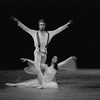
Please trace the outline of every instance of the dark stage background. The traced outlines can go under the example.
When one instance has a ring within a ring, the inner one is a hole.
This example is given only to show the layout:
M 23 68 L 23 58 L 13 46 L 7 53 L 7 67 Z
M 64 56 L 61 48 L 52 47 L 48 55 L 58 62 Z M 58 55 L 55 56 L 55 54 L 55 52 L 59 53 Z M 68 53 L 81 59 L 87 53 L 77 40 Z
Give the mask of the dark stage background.
M 23 69 L 26 65 L 27 67 L 26 63 L 22 63 L 19 58 L 25 58 L 34 59 L 34 54 L 33 56 L 34 48 L 35 50 L 34 45 L 32 37 L 17 26 L 17 23 L 12 20 L 11 21 L 11 16 L 15 16 L 17 18 L 24 24 L 28 27 L 32 29 L 38 30 L 38 24 L 37 24 L 39 19 L 43 19 L 45 20 L 47 25 L 46 30 L 53 30 L 63 25 L 72 19 L 73 23 L 68 26 L 70 27 L 54 37 L 51 41 L 48 48 L 48 56 L 47 63 L 50 63 L 51 58 L 55 55 L 58 56 L 60 62 L 66 59 L 70 56 L 76 56 L 77 58 L 77 67 L 80 68 L 92 68 L 97 69 L 95 68 L 100 68 L 99 58 L 100 54 L 99 51 L 100 51 L 99 47 L 100 37 L 99 39 L 100 29 L 100 24 L 99 26 L 100 20 L 100 11 L 99 0 L 98 1 L 94 0 L 1 0 L 0 3 L 0 69 Z

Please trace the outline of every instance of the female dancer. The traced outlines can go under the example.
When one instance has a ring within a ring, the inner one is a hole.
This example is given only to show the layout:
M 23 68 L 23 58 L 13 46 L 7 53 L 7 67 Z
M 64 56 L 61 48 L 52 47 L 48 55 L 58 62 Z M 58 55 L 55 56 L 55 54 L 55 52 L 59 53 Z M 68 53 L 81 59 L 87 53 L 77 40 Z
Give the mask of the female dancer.
M 41 64 L 41 68 L 45 69 L 45 72 L 43 74 L 44 81 L 42 85 L 39 79 L 40 78 L 38 78 L 31 80 L 23 82 L 17 83 L 6 83 L 6 85 L 11 86 L 26 87 L 30 87 L 45 88 L 58 88 L 58 85 L 55 80 L 55 77 L 57 70 L 64 70 L 75 71 L 76 66 L 75 59 L 76 61 L 76 57 L 72 56 L 73 57 L 70 57 L 64 61 L 59 63 L 57 63 L 58 59 L 55 55 L 52 59 L 51 64 L 50 66 L 49 66 L 45 64 Z M 31 63 L 30 69 L 29 70 L 29 66 L 27 70 L 25 69 L 24 68 L 25 72 L 26 72 L 30 74 L 34 74 L 34 73 L 38 74 L 38 73 L 34 65 L 34 61 L 27 59 L 22 58 L 23 61 L 27 61 L 26 60 Z M 34 68 L 34 72 L 32 73 L 33 70 L 31 70 L 31 67 Z

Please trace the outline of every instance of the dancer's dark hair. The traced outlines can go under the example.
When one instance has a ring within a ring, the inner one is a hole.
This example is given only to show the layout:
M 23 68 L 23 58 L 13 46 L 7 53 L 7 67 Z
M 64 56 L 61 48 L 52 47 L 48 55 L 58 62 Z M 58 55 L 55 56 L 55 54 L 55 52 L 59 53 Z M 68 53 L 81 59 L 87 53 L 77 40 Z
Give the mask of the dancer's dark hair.
M 54 65 L 54 67 L 57 71 L 58 69 L 58 65 L 57 61 Z

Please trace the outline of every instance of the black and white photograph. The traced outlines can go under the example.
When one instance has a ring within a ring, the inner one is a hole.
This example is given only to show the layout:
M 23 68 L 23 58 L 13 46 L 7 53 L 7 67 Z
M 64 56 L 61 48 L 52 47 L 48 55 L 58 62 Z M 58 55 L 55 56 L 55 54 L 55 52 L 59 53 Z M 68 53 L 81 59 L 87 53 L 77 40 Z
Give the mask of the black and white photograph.
M 0 20 L 1 18 L 0 25 L 0 100 L 100 100 L 100 49 L 99 45 L 100 39 L 99 40 L 100 28 L 100 1 L 98 0 L 0 0 Z

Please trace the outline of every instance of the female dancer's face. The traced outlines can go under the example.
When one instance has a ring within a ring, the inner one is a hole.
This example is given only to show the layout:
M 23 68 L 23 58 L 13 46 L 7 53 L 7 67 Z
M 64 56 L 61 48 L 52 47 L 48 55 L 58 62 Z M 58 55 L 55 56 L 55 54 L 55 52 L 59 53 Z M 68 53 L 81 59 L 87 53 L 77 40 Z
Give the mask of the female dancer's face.
M 57 55 L 56 57 L 55 55 L 52 59 L 52 63 L 56 63 L 58 59 Z

